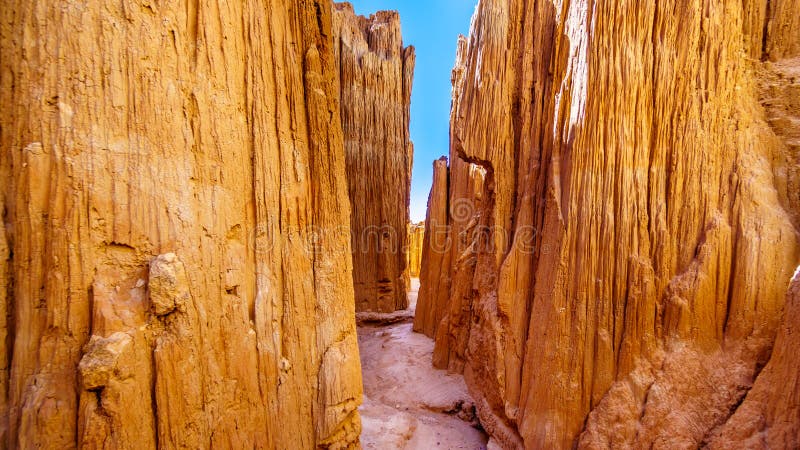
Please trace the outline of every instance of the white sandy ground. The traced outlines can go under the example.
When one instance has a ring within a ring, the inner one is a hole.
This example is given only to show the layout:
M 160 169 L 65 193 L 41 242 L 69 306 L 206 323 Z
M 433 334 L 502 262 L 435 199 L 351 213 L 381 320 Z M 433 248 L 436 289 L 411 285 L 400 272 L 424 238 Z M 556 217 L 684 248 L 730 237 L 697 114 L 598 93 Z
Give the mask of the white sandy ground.
M 364 401 L 360 409 L 363 430 L 361 440 L 362 448 L 384 450 L 399 449 L 418 450 L 441 449 L 457 449 L 486 450 L 487 440 L 485 433 L 474 426 L 474 407 L 461 375 L 449 375 L 444 371 L 434 369 L 431 364 L 433 341 L 425 336 L 412 331 L 412 323 L 408 321 L 382 326 L 359 326 L 358 335 L 364 383 Z M 416 294 L 419 284 L 417 280 L 412 280 L 412 288 L 409 297 L 412 312 L 416 304 Z

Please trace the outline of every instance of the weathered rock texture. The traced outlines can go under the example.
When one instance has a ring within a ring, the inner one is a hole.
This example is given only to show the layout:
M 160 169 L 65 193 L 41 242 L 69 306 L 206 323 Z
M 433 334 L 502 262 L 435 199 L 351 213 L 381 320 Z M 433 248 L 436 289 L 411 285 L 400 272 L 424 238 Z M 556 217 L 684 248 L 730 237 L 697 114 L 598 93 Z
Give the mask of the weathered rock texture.
M 433 187 L 426 231 L 426 243 L 434 226 L 447 226 L 451 252 L 424 256 L 416 329 L 435 335 L 434 365 L 463 372 L 477 403 L 482 423 L 496 443 L 506 448 L 649 448 L 694 448 L 709 442 L 736 442 L 736 423 L 764 417 L 750 429 L 761 431 L 778 425 L 787 431 L 766 432 L 769 439 L 791 448 L 797 427 L 783 419 L 792 415 L 798 385 L 776 386 L 774 380 L 798 365 L 796 356 L 781 354 L 781 339 L 772 358 L 776 368 L 763 373 L 780 326 L 788 283 L 799 260 L 797 183 L 796 114 L 776 127 L 775 118 L 796 106 L 792 83 L 778 74 L 798 52 L 797 26 L 800 3 L 789 0 L 690 2 L 680 0 L 536 2 L 529 0 L 480 0 L 469 41 L 460 40 L 454 80 L 449 198 Z M 758 399 L 785 394 L 790 400 L 762 412 Z M 485 181 L 475 190 L 469 164 L 485 169 Z M 783 93 L 780 102 L 760 104 L 772 88 Z M 740 412 L 753 385 L 753 405 Z M 785 327 L 794 327 L 795 315 L 789 308 Z M 779 82 L 766 87 L 763 80 L 775 76 Z
M 436 325 L 441 318 L 441 313 L 444 308 L 439 305 L 439 300 L 446 301 L 450 290 L 439 284 L 449 281 L 447 272 L 450 266 L 447 253 L 445 248 L 450 237 L 447 232 L 448 175 L 449 175 L 447 158 L 443 157 L 433 163 L 433 179 L 427 205 L 420 274 L 420 288 L 416 308 L 413 330 L 433 337 Z
M 7 1 L 0 10 L 0 146 L 0 196 L 4 219 L 0 226 L 0 346 L 0 447 L 64 449 L 69 448 L 140 449 L 157 448 L 342 448 L 358 446 L 361 379 L 355 331 L 347 192 L 331 9 L 327 1 L 65 2 Z
M 736 410 L 732 417 L 717 431 L 710 441 L 709 447 L 713 449 L 742 448 L 800 449 L 800 357 L 796 354 L 800 348 L 800 268 L 799 266 L 787 296 L 783 324 L 779 330 L 771 358 L 758 377 L 742 403 Z
M 408 233 L 408 244 L 407 261 L 409 276 L 415 278 L 419 277 L 423 243 L 424 237 L 424 221 L 416 224 L 412 223 L 409 224 Z
M 765 109 L 766 119 L 775 134 L 785 143 L 787 151 L 776 155 L 776 162 L 775 179 L 776 187 L 787 199 L 789 210 L 793 215 L 796 225 L 800 223 L 800 55 L 775 62 L 767 62 L 759 69 L 759 92 L 761 101 Z
M 403 47 L 399 14 L 394 11 L 380 11 L 368 18 L 356 15 L 349 3 L 334 4 L 333 30 L 341 91 L 341 119 L 343 125 L 349 195 L 352 206 L 351 225 L 352 229 L 353 271 L 357 311 L 390 312 L 407 308 L 407 231 L 413 148 L 409 135 L 410 101 L 415 55 L 413 46 Z
M 480 166 L 464 162 L 458 155 L 452 155 L 452 164 L 449 168 L 445 157 L 434 162 L 434 179 L 429 197 L 420 278 L 420 286 L 415 319 L 414 330 L 435 338 L 444 315 L 454 324 L 469 318 L 471 283 L 476 260 L 477 241 L 481 232 L 475 207 L 482 203 L 486 171 Z M 441 344 L 446 341 L 438 338 L 433 360 L 438 361 L 447 353 Z M 448 186 L 454 187 L 453 191 L 448 191 Z M 448 330 L 446 326 L 441 328 L 442 332 Z

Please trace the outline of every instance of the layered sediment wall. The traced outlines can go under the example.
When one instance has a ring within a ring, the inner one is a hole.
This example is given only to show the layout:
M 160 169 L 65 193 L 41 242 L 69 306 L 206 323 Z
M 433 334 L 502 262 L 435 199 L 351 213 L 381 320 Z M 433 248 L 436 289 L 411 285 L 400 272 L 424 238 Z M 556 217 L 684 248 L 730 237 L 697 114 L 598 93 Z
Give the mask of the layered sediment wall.
M 349 196 L 352 207 L 351 217 L 354 285 L 357 311 L 390 312 L 407 308 L 407 261 L 409 208 L 413 147 L 409 133 L 411 93 L 415 60 L 414 46 L 403 46 L 399 14 L 395 11 L 380 11 L 368 17 L 356 15 L 349 3 L 334 4 L 333 30 L 341 96 L 341 118 L 343 126 Z
M 734 434 L 735 424 L 757 417 L 763 407 L 767 418 L 747 430 L 766 433 L 789 448 L 798 427 L 782 418 L 791 413 L 791 402 L 762 407 L 771 394 L 797 396 L 796 387 L 773 386 L 779 372 L 798 363 L 780 351 L 787 339 L 775 337 L 794 324 L 792 309 L 783 318 L 787 287 L 800 257 L 798 241 L 797 148 L 791 72 L 799 43 L 792 24 L 800 15 L 797 1 L 536 2 L 525 0 L 480 0 L 469 39 L 460 39 L 454 80 L 448 193 L 433 188 L 425 241 L 435 226 L 446 225 L 449 250 L 423 259 L 416 329 L 436 337 L 435 366 L 463 373 L 479 407 L 480 419 L 497 444 L 505 448 L 646 447 L 657 445 L 693 448 L 707 443 L 750 442 L 757 434 Z M 473 190 L 469 172 L 474 165 L 486 172 L 481 187 Z M 426 271 L 426 264 L 439 258 L 443 266 Z
M 361 376 L 355 329 L 346 167 L 339 111 L 339 88 L 331 4 L 325 1 L 62 2 L 7 1 L 0 10 L 0 146 L 0 201 L 3 213 L 0 232 L 0 305 L 3 337 L 0 341 L 0 448 L 356 448 L 360 429 Z

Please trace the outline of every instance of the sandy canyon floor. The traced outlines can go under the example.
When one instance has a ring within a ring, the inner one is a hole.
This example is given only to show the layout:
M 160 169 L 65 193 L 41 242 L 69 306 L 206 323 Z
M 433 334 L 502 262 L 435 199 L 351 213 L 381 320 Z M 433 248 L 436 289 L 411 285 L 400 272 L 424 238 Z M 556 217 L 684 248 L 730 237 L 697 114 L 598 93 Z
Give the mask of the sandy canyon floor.
M 372 324 L 359 326 L 358 333 L 364 384 L 364 402 L 360 409 L 363 429 L 361 437 L 362 447 L 366 449 L 468 449 L 481 450 L 486 448 L 487 438 L 484 432 L 480 429 L 474 416 L 474 405 L 461 376 L 434 369 L 431 364 L 433 341 L 425 336 L 412 331 L 412 320 L 419 284 L 418 280 L 412 280 L 409 310 L 392 316 L 405 320 L 386 325 L 377 321 Z

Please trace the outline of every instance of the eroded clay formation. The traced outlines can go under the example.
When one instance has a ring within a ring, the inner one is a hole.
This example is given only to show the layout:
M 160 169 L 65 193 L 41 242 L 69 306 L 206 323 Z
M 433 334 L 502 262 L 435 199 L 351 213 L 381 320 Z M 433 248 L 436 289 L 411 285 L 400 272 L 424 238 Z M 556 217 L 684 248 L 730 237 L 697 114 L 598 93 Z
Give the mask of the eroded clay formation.
M 414 50 L 402 47 L 397 16 L 382 12 L 366 20 L 326 1 L 72 2 L 11 0 L 0 11 L 0 210 L 0 448 L 356 448 L 360 429 L 361 375 L 355 334 L 353 277 L 361 290 L 358 307 L 391 310 L 406 307 L 405 249 L 411 152 L 407 123 Z M 454 79 L 450 160 L 436 161 L 423 246 L 419 311 L 413 328 L 435 337 L 434 365 L 464 374 L 483 424 L 497 445 L 508 448 L 760 446 L 798 448 L 799 224 L 800 3 L 796 0 L 589 2 L 481 0 L 469 40 L 461 38 Z M 351 227 L 381 250 L 368 262 L 351 263 Z
M 788 284 L 800 260 L 798 241 L 798 93 L 795 74 L 798 67 L 800 3 L 795 0 L 594 2 L 587 1 L 480 0 L 469 40 L 461 39 L 455 70 L 449 177 L 443 167 L 436 171 L 429 206 L 415 329 L 435 337 L 434 365 L 464 374 L 485 428 L 502 448 L 624 448 L 768 445 L 774 448 L 798 447 L 797 386 L 798 357 L 790 351 L 798 324 L 796 281 L 783 316 Z M 435 250 L 429 243 L 435 228 L 445 226 L 447 250 Z M 472 166 L 486 171 L 482 183 L 474 183 Z
M 334 4 L 333 32 L 341 89 L 341 118 L 343 127 L 349 197 L 352 204 L 351 226 L 352 230 L 353 272 L 357 311 L 391 312 L 407 308 L 407 258 L 409 202 L 413 149 L 409 134 L 410 100 L 415 59 L 414 47 L 403 47 L 399 14 L 394 11 L 379 11 L 368 18 L 356 15 L 349 3 Z
M 0 141 L 4 156 L 0 161 L 0 200 L 4 214 L 0 232 L 0 347 L 0 448 L 356 448 L 360 429 L 361 376 L 355 329 L 346 177 L 331 6 L 327 1 L 62 2 L 7 1 L 0 10 Z

